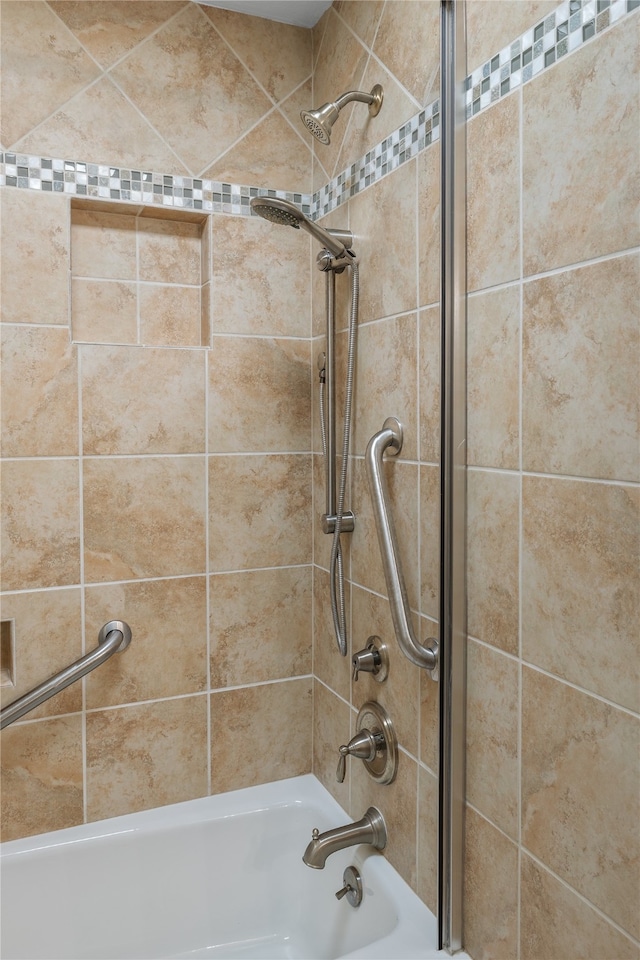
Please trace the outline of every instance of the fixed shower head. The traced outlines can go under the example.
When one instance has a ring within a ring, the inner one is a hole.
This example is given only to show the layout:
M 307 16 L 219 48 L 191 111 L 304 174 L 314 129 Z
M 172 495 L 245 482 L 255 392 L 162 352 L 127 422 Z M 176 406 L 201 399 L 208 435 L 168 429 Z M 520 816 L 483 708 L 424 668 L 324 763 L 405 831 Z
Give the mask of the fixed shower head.
M 343 231 L 329 231 L 310 220 L 306 216 L 296 205 L 283 199 L 268 197 L 253 197 L 250 202 L 250 206 L 253 212 L 272 223 L 287 225 L 298 229 L 302 227 L 325 247 L 326 247 L 335 258 L 342 258 L 347 252 L 347 247 L 342 239 L 351 245 L 351 236 Z
M 300 115 L 303 122 L 317 139 L 324 144 L 329 145 L 332 127 L 339 115 L 342 108 L 350 102 L 357 101 L 369 104 L 369 117 L 376 117 L 380 110 L 383 100 L 383 87 L 379 84 L 375 84 L 370 93 L 359 91 L 350 91 L 338 97 L 336 101 L 327 103 L 316 110 L 302 111 Z

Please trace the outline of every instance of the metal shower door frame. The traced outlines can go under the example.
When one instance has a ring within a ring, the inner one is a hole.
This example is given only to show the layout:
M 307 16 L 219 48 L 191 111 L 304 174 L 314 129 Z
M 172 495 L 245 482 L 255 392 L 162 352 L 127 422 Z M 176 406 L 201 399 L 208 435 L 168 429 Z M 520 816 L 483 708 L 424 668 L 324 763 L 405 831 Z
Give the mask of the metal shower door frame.
M 462 948 L 463 924 L 464 817 L 465 798 L 466 625 L 466 122 L 463 84 L 466 74 L 466 43 L 465 0 L 441 0 L 441 86 L 440 105 L 441 127 L 441 341 L 440 594 L 439 769 L 438 924 L 439 948 L 452 953 Z

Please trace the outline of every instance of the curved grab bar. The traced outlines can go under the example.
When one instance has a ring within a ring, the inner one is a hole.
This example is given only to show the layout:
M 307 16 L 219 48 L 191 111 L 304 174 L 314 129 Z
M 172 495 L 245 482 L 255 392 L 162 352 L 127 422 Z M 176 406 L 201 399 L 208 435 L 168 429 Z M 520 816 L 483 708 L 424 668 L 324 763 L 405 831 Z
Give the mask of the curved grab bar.
M 423 646 L 416 637 L 412 622 L 404 578 L 402 572 L 394 523 L 388 508 L 388 490 L 382 467 L 384 452 L 395 455 L 401 451 L 403 439 L 402 426 L 396 418 L 385 419 L 382 429 L 372 437 L 367 446 L 365 462 L 390 606 L 392 619 L 399 646 L 407 658 L 416 665 L 429 671 L 433 679 L 437 679 L 438 657 L 438 641 L 430 638 L 427 646 Z
M 98 647 L 19 698 L 0 711 L 0 730 L 4 728 L 87 674 L 110 658 L 115 653 L 125 649 L 131 641 L 131 630 L 126 622 L 115 620 L 107 623 L 101 628 L 98 638 Z

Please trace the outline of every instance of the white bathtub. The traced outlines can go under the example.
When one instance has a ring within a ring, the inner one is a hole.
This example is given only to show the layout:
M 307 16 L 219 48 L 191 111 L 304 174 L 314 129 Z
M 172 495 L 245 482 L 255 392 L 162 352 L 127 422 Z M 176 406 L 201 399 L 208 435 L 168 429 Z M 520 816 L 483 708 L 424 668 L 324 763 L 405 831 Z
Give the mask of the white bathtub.
M 103 821 L 3 844 L 0 857 L 2 926 L 0 954 L 4 960 L 45 958 L 49 960 L 171 958 L 331 960 L 338 957 L 399 960 L 439 958 L 435 918 L 380 854 L 365 845 L 331 855 L 324 870 L 312 870 L 300 860 L 315 825 L 322 831 L 351 820 L 315 778 L 310 775 Z M 333 895 L 342 885 L 342 870 L 353 862 L 363 875 L 363 903 L 356 909 Z

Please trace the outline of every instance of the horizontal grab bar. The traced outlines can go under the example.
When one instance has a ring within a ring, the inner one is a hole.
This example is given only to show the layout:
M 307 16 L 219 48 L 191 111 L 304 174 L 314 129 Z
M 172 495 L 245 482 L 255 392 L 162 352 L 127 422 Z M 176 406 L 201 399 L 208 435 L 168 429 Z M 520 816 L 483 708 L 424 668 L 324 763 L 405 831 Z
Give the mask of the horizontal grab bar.
M 2 709 L 0 713 L 0 730 L 4 728 L 87 674 L 110 658 L 115 653 L 125 649 L 131 641 L 131 630 L 126 622 L 115 620 L 107 623 L 101 628 L 98 638 L 98 647 Z
M 438 655 L 438 641 L 430 638 L 427 646 L 421 645 L 414 632 L 404 578 L 402 572 L 394 523 L 388 507 L 388 491 L 383 469 L 383 457 L 386 450 L 391 456 L 401 452 L 403 440 L 402 426 L 395 417 L 386 419 L 382 429 L 372 437 L 367 446 L 365 461 L 383 567 L 395 633 L 401 650 L 412 663 L 429 671 L 433 679 L 437 679 Z

